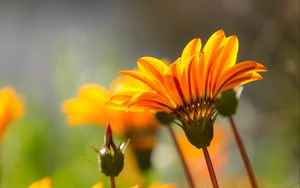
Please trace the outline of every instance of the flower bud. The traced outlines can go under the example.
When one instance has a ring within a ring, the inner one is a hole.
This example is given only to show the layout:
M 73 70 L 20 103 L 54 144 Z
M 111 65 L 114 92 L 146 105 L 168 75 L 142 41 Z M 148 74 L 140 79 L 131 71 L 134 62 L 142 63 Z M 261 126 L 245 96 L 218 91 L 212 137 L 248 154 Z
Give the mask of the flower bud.
M 101 172 L 107 176 L 118 176 L 121 171 L 122 171 L 124 164 L 124 155 L 125 149 L 128 143 L 129 142 L 125 143 L 124 142 L 119 145 L 119 147 L 116 147 L 113 140 L 112 133 L 110 125 L 108 125 L 106 132 L 105 141 L 105 145 L 101 147 L 99 151 L 97 150 L 96 149 L 100 170 L 101 168 Z
M 239 100 L 239 96 L 242 90 L 242 88 L 237 89 L 239 90 L 235 90 L 233 89 L 223 92 L 219 98 L 218 99 L 217 111 L 223 116 L 231 116 L 235 114 L 238 107 Z

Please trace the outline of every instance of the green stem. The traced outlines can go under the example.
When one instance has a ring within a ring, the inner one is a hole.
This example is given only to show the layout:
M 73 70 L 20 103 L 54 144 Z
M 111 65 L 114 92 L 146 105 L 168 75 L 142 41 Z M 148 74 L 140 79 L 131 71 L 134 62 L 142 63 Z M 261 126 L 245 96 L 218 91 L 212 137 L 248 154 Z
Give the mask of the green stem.
M 195 188 L 195 185 L 193 181 L 192 176 L 189 170 L 186 162 L 183 155 L 182 151 L 181 151 L 177 140 L 174 132 L 171 126 L 169 125 L 167 125 L 167 127 L 169 131 L 175 146 L 182 163 L 183 166 L 189 183 L 191 188 Z
M 240 154 L 242 158 L 243 162 L 248 174 L 252 188 L 257 188 L 257 184 L 253 170 L 251 166 L 250 161 L 247 154 L 242 140 L 236 127 L 234 120 L 232 116 L 229 116 L 229 120 L 234 134 L 234 136 L 238 146 Z
M 110 176 L 110 188 L 116 188 L 115 179 L 115 177 L 114 176 Z
M 210 176 L 213 186 L 213 188 L 219 188 L 216 176 L 214 170 L 210 157 L 208 151 L 206 147 L 204 147 L 202 148 L 206 162 L 209 172 Z

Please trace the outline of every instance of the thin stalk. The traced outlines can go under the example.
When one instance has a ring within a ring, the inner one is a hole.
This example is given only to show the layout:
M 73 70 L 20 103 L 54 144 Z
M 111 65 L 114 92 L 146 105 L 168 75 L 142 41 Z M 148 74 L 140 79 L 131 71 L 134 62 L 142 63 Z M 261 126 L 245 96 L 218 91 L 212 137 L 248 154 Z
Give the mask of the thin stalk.
M 243 162 L 248 174 L 252 188 L 257 188 L 257 184 L 253 170 L 251 166 L 250 161 L 247 154 L 242 140 L 236 127 L 234 120 L 232 116 L 229 116 L 229 120 L 234 134 L 234 136 L 238 146 L 240 154 L 242 158 Z
M 176 139 L 175 133 L 174 132 L 171 126 L 169 125 L 167 125 L 167 127 L 169 131 L 175 146 L 180 158 L 186 174 L 189 184 L 191 188 L 195 188 L 195 185 L 193 181 L 192 176 L 189 170 L 186 162 L 184 158 L 183 154 L 180 149 L 178 142 Z
M 209 172 L 210 176 L 213 186 L 213 188 L 219 188 L 216 176 L 214 170 L 210 157 L 208 151 L 206 147 L 204 147 L 202 148 L 206 162 Z
M 116 188 L 115 179 L 115 177 L 114 176 L 110 176 L 110 188 Z

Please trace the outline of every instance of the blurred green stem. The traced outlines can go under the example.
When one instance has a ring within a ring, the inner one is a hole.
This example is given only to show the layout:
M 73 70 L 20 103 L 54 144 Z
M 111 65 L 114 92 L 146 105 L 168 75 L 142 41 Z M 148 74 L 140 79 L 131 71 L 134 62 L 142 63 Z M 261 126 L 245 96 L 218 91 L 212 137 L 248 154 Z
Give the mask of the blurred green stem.
M 253 170 L 251 166 L 250 161 L 247 154 L 242 140 L 236 127 L 234 120 L 232 116 L 229 116 L 229 120 L 234 134 L 234 136 L 238 146 L 240 154 L 242 158 L 243 162 L 248 174 L 252 187 L 253 188 L 257 188 L 257 183 L 254 175 Z
M 177 142 L 175 134 L 171 126 L 169 125 L 165 126 L 167 127 L 169 131 L 175 146 L 182 163 L 183 166 L 191 188 L 195 188 L 195 185 L 193 181 L 192 177 L 185 160 L 183 154 L 180 149 L 178 142 Z
M 115 177 L 114 176 L 110 176 L 110 188 L 116 188 L 115 179 Z
M 213 184 L 213 188 L 219 188 L 217 180 L 213 167 L 208 151 L 206 147 L 204 147 L 202 148 L 206 162 L 209 172 L 212 183 Z

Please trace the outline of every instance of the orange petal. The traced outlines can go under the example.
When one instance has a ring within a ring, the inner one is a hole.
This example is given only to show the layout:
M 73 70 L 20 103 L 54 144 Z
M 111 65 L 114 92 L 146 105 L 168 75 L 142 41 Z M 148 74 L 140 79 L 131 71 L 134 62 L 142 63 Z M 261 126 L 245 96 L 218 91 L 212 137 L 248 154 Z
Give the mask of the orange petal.
M 150 77 L 143 73 L 135 71 L 121 71 L 118 73 L 130 76 L 138 80 L 139 80 L 147 85 L 151 88 L 159 93 L 164 93 L 163 89 L 159 83 L 156 83 L 158 82 L 154 80 Z
M 237 78 L 238 78 L 246 74 L 254 72 L 264 72 L 268 70 L 262 65 L 253 61 L 244 61 L 244 62 L 237 64 L 234 66 L 225 71 L 224 73 L 220 78 L 214 90 L 214 93 L 216 93 L 226 84 Z
M 231 89 L 237 86 L 243 85 L 247 83 L 259 80 L 261 80 L 264 78 L 261 75 L 255 72 L 249 74 L 247 74 L 233 80 L 223 86 L 220 92 L 221 94 L 224 91 Z
M 182 53 L 181 60 L 183 62 L 185 62 L 189 56 L 195 55 L 195 54 L 200 52 L 202 45 L 201 40 L 200 38 L 196 38 L 192 40 L 187 44 Z
M 194 75 L 198 78 L 196 78 L 197 82 L 197 90 L 198 90 L 197 92 L 199 97 L 203 97 L 204 96 L 205 86 L 205 73 L 204 56 L 202 52 L 200 55 L 199 53 L 199 60 L 197 61 L 195 61 L 195 69 L 194 71 L 196 75 Z
M 153 112 L 161 112 L 159 111 L 171 112 L 172 110 L 161 104 L 156 103 L 158 102 L 148 101 L 140 101 L 138 104 L 134 105 L 132 105 L 129 109 L 129 111 L 138 112 L 148 111 Z
M 151 73 L 153 73 L 153 75 L 158 75 L 155 73 L 159 72 L 157 73 L 163 74 L 168 68 L 167 64 L 163 61 L 152 57 L 143 57 L 139 59 L 137 63 L 139 68 L 143 71 Z
M 164 96 L 161 95 L 153 92 L 144 92 L 137 95 L 136 95 L 129 101 L 128 106 L 129 107 L 135 105 L 139 106 L 138 104 L 144 101 L 146 101 L 156 103 L 161 106 L 165 106 L 163 107 L 166 108 L 173 109 L 174 107 L 170 101 Z
M 204 55 L 205 53 L 205 64 L 207 65 L 209 61 L 210 62 L 213 55 L 220 46 L 222 42 L 225 37 L 225 34 L 223 30 L 219 30 L 213 34 L 208 40 L 203 49 Z
M 224 43 L 225 43 L 223 50 L 222 48 L 222 52 L 219 56 L 219 57 L 215 63 L 215 67 L 213 69 L 213 75 L 211 83 L 212 84 L 211 86 L 212 88 L 215 87 L 216 83 L 218 80 L 227 69 L 233 66 L 236 62 L 237 55 L 238 51 L 238 39 L 236 36 L 232 36 L 228 38 L 227 38 Z
M 174 76 L 170 75 L 164 75 L 164 84 L 166 88 L 166 92 L 168 96 L 171 100 L 172 101 L 177 105 L 182 105 L 184 102 L 183 94 L 181 88 L 180 88 L 178 80 Z

